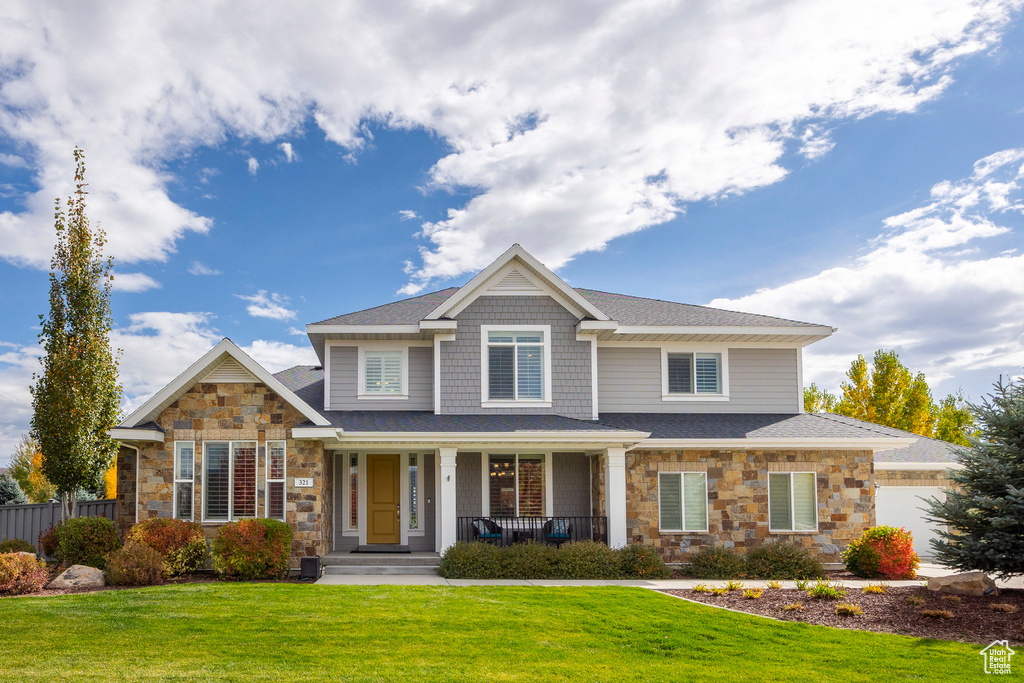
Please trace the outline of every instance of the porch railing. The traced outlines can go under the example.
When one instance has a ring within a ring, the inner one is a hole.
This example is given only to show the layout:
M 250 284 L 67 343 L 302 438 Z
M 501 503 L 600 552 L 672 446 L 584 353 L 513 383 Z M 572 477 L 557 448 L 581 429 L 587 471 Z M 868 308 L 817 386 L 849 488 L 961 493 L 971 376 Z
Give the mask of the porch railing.
M 565 542 L 587 540 L 607 544 L 607 516 L 520 516 L 516 517 L 504 516 L 469 516 L 457 518 L 457 541 L 481 541 L 501 545 L 530 542 L 549 543 L 559 545 Z

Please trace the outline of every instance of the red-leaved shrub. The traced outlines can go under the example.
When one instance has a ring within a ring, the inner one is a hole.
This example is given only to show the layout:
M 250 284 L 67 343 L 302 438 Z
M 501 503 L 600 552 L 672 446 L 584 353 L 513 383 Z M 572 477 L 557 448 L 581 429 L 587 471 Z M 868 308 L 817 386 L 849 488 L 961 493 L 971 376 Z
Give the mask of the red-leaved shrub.
M 113 585 L 142 586 L 162 583 L 164 556 L 156 550 L 139 542 L 130 541 L 121 548 L 108 554 L 106 558 L 106 572 L 109 582 Z
M 0 594 L 4 593 L 18 595 L 35 592 L 40 592 L 48 582 L 49 576 L 45 563 L 27 554 L 15 553 L 0 554 Z
M 197 523 L 174 519 L 154 518 L 135 524 L 126 534 L 126 544 L 133 542 L 142 544 L 161 554 L 164 559 L 163 573 L 165 577 L 194 572 L 204 568 L 206 563 L 207 545 L 201 526 Z
M 57 552 L 59 539 L 56 532 L 56 528 L 51 524 L 48 528 L 40 533 L 38 539 L 38 547 L 41 554 L 48 557 L 55 558 Z
M 919 564 L 919 558 L 913 547 L 912 534 L 904 528 L 889 526 L 876 526 L 865 531 L 861 538 L 851 543 L 843 554 L 843 559 L 847 570 L 857 576 L 868 578 L 884 577 L 893 580 L 911 579 L 916 577 L 916 570 Z
M 260 579 L 283 578 L 288 573 L 290 549 L 293 536 L 292 528 L 285 523 L 275 520 L 259 518 L 242 520 L 221 526 L 212 544 L 213 567 L 221 577 L 247 580 Z

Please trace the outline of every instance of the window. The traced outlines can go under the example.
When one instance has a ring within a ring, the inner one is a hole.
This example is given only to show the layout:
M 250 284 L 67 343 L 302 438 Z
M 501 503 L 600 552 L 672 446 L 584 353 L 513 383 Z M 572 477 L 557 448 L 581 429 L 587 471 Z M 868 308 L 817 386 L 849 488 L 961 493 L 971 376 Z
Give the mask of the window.
M 663 349 L 663 400 L 728 400 L 727 372 L 728 366 L 725 352 L 672 351 Z
M 403 399 L 408 397 L 408 347 L 386 349 L 360 347 L 358 355 L 358 399 Z
M 358 459 L 358 455 L 353 453 L 348 456 L 348 488 L 349 500 L 348 505 L 349 513 L 348 528 L 351 530 L 358 530 L 359 514 Z
M 239 518 L 256 516 L 256 462 L 257 446 L 256 442 L 204 442 L 205 485 L 204 504 L 204 519 L 208 521 L 225 521 Z
M 418 458 L 417 454 L 409 454 L 408 474 L 409 496 L 409 530 L 419 530 L 419 522 L 418 469 Z
M 550 327 L 530 329 L 506 329 L 502 326 L 481 326 L 481 332 L 483 348 L 482 391 L 485 408 L 488 402 L 502 404 L 522 402 L 540 403 L 550 406 L 550 348 L 548 342 Z
M 706 532 L 708 528 L 708 505 L 706 472 L 680 472 L 678 473 L 659 473 L 659 530 L 671 532 L 689 531 L 694 532 Z
M 769 488 L 769 530 L 774 531 L 817 531 L 816 475 L 812 472 L 772 472 L 768 474 Z
M 174 518 L 191 521 L 193 517 L 194 463 L 194 442 L 174 442 Z
M 286 441 L 268 441 L 266 445 L 266 517 L 285 521 L 286 505 Z
M 488 475 L 489 485 L 488 498 L 490 505 L 489 512 L 490 516 L 544 516 L 546 499 L 544 459 L 544 455 L 492 455 L 489 459 Z

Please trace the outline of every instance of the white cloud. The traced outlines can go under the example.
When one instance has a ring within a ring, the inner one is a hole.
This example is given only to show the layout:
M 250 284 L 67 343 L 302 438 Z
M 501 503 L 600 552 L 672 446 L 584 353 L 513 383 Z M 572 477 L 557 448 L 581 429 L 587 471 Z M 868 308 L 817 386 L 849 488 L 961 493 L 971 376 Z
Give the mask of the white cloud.
M 758 312 L 838 326 L 838 334 L 805 350 L 805 381 L 836 388 L 856 354 L 871 355 L 878 348 L 896 349 L 912 369 L 925 372 L 932 385 L 954 377 L 970 382 L 966 389 L 977 399 L 1001 373 L 1015 374 L 1024 362 L 1024 257 L 1001 243 L 1024 213 L 1024 152 L 1023 148 L 1002 151 L 977 161 L 970 177 L 954 182 L 941 182 L 932 188 L 930 200 L 919 208 L 884 219 L 884 232 L 867 245 L 865 254 L 804 278 L 735 299 L 716 299 L 711 306 Z
M 198 276 L 209 276 L 220 275 L 221 271 L 207 266 L 199 261 L 193 260 L 188 271 L 191 274 Z
M 24 158 L 12 154 L 0 153 L 0 165 L 7 166 L 13 168 L 23 168 L 28 166 L 28 164 Z
M 249 156 L 247 162 L 248 172 L 253 175 L 257 174 L 259 168 L 259 164 L 258 160 L 251 156 Z
M 25 211 L 0 213 L 0 258 L 44 267 L 49 256 L 51 200 L 71 190 L 71 148 L 77 142 L 89 152 L 90 214 L 108 230 L 110 251 L 122 262 L 167 258 L 184 234 L 210 230 L 210 221 L 169 199 L 166 163 L 196 149 L 240 138 L 270 145 L 293 135 L 311 119 L 350 156 L 368 144 L 367 122 L 394 128 L 428 130 L 451 150 L 431 168 L 425 189 L 473 189 L 473 200 L 450 209 L 445 219 L 421 225 L 422 251 L 404 291 L 417 292 L 430 282 L 477 269 L 517 240 L 553 268 L 619 237 L 672 219 L 691 201 L 737 193 L 775 182 L 787 174 L 779 159 L 796 143 L 809 155 L 824 153 L 828 137 L 802 138 L 809 125 L 828 131 L 834 121 L 882 112 L 910 112 L 948 87 L 956 58 L 991 49 L 1020 0 L 865 0 L 851 4 L 798 0 L 782 4 L 695 4 L 636 0 L 612 4 L 532 2 L 477 6 L 454 2 L 423 3 L 397 18 L 383 3 L 269 6 L 248 13 L 244 3 L 180 3 L 173 16 L 151 3 L 51 6 L 29 0 L 5 2 L 4 40 L 0 52 L 5 79 L 0 95 L 0 133 L 30 149 L 37 191 L 24 198 Z
M 113 291 L 117 291 L 137 293 L 161 287 L 160 283 L 149 276 L 142 273 L 122 273 L 118 272 L 113 274 L 114 276 L 112 284 Z
M 220 170 L 215 168 L 205 167 L 199 171 L 199 179 L 201 184 L 208 184 L 212 178 L 220 175 Z
M 802 144 L 798 151 L 809 160 L 815 160 L 825 155 L 833 149 L 835 144 L 830 135 L 829 131 L 823 130 L 819 127 L 814 125 L 810 125 L 805 130 L 801 138 Z
M 277 372 L 298 365 L 317 365 L 319 361 L 312 347 L 308 345 L 298 346 L 275 341 L 257 340 L 243 349 L 270 372 Z
M 278 149 L 283 153 L 286 163 L 290 163 L 299 160 L 299 155 L 295 152 L 291 143 L 283 142 L 278 145 Z
M 400 220 L 405 221 L 410 220 L 414 220 L 420 218 L 416 211 L 412 210 L 399 210 L 399 214 Z
M 261 317 L 279 320 L 287 320 L 296 318 L 296 311 L 286 308 L 289 301 L 288 297 L 274 293 L 269 293 L 265 290 L 259 290 L 255 295 L 234 295 L 241 299 L 251 302 L 247 309 L 248 313 L 254 317 Z
M 305 336 L 308 334 L 304 330 L 294 327 L 289 327 L 288 332 L 289 335 L 298 336 Z

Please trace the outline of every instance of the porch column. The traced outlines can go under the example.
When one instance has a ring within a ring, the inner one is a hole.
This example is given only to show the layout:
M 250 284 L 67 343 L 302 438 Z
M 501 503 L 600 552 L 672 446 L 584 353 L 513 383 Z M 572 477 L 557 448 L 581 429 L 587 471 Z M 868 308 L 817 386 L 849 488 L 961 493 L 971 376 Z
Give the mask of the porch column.
M 456 498 L 456 464 L 457 448 L 439 448 L 438 453 L 440 464 L 440 480 L 437 490 L 437 502 L 439 517 L 438 550 L 442 553 L 448 548 L 456 543 L 457 533 Z
M 613 548 L 619 548 L 627 546 L 626 488 L 625 461 L 625 448 L 616 447 L 606 449 L 605 456 L 605 486 L 606 508 L 608 523 L 608 538 L 609 546 Z

